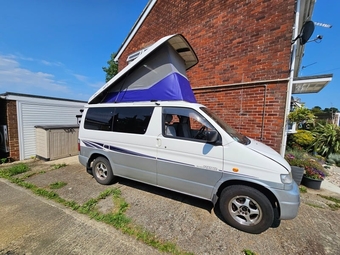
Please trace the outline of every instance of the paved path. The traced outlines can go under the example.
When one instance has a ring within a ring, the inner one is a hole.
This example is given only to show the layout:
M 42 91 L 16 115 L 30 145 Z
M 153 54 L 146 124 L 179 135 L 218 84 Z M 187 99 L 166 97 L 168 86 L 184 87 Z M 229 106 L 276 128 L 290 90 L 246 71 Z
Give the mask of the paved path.
M 321 189 L 325 189 L 330 191 L 336 193 L 340 194 L 340 187 L 337 186 L 326 179 L 322 182 L 321 187 Z
M 22 255 L 23 254 L 93 254 L 159 254 L 156 250 L 139 242 L 133 238 L 121 233 L 114 228 L 90 219 L 86 216 L 80 214 L 53 202 L 34 195 L 28 190 L 22 188 L 10 183 L 4 179 L 0 179 L 0 254 Z

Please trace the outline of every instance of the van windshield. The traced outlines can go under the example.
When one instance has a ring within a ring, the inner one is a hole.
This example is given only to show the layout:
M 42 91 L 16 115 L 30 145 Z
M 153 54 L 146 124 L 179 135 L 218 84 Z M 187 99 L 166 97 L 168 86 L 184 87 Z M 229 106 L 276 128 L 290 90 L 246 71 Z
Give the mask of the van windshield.
M 219 117 L 214 113 L 207 108 L 203 107 L 199 108 L 204 112 L 210 117 L 225 131 L 236 141 L 243 144 L 247 145 L 250 144 L 251 141 L 244 135 L 240 133 L 239 133 L 231 127 L 226 123 Z

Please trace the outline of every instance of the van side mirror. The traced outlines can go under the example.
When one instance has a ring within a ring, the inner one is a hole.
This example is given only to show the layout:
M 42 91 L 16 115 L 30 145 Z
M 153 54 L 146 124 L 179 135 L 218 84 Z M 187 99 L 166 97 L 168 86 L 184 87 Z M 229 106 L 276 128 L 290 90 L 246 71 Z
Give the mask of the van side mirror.
M 214 130 L 210 130 L 212 131 L 208 131 L 205 133 L 206 137 L 208 143 L 215 143 L 217 141 L 218 137 L 218 132 Z

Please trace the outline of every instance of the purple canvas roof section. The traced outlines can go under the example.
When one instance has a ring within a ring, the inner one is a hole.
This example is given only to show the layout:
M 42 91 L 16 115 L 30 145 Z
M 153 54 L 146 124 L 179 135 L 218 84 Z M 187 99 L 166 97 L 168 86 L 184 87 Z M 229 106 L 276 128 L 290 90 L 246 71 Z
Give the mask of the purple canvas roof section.
M 195 98 L 188 79 L 186 75 L 186 71 L 198 63 L 197 57 L 191 46 L 182 35 L 177 34 L 164 37 L 151 46 L 137 58 L 122 70 L 93 95 L 88 102 L 89 104 L 111 102 L 128 102 L 158 100 L 182 100 L 190 102 L 196 102 Z
M 181 100 L 189 102 L 196 103 L 197 102 L 194 95 L 187 78 L 182 76 L 177 73 L 172 73 L 152 86 L 152 87 L 146 89 L 126 90 L 122 92 L 108 92 L 103 101 L 103 102 L 107 103 L 112 102 L 126 102 L 147 101 L 158 100 L 162 101 Z

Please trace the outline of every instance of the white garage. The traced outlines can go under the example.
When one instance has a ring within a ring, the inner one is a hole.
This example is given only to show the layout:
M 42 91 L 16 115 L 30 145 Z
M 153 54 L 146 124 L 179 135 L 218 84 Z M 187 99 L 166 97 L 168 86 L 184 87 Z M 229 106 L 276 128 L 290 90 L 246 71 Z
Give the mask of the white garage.
M 85 101 L 81 101 L 59 98 L 22 94 L 7 92 L 0 95 L 0 117 L 0 125 L 6 125 L 7 127 L 9 150 L 7 157 L 16 160 L 21 160 L 36 156 L 36 130 L 35 126 L 52 125 L 66 126 L 78 124 L 76 116 L 81 114 L 80 111 L 86 103 Z

